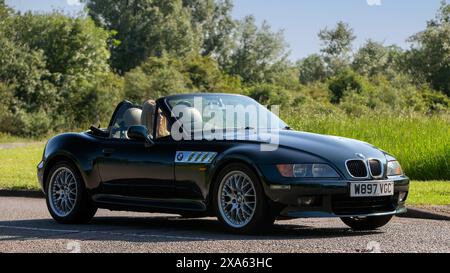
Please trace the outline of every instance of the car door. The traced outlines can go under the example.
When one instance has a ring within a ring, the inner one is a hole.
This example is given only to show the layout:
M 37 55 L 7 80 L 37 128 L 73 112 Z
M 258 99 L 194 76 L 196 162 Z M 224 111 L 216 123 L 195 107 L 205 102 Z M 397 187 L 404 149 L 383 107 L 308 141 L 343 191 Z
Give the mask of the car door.
M 177 142 L 177 153 L 175 159 L 175 186 L 178 198 L 182 198 L 194 200 L 204 200 L 208 196 L 209 188 L 209 181 L 208 179 L 211 172 L 212 165 L 217 156 L 222 152 L 226 145 L 220 145 L 217 142 L 188 140 Z
M 173 197 L 174 187 L 174 165 L 175 149 L 169 143 L 162 141 L 156 141 L 154 146 L 150 147 L 146 147 L 144 143 L 138 141 L 117 139 L 110 139 L 105 145 L 103 152 L 103 157 L 99 165 L 100 175 L 102 179 L 103 193 L 122 196 L 149 198 L 169 198 Z
M 112 127 L 110 138 L 104 142 L 101 158 L 98 159 L 98 164 L 99 171 L 102 181 L 102 194 L 127 197 L 154 198 L 158 199 L 171 198 L 174 194 L 174 167 L 175 147 L 169 137 L 159 139 L 155 139 L 154 145 L 150 147 L 143 142 L 134 140 L 127 139 L 126 134 L 127 126 L 121 123 L 122 113 L 134 106 L 129 105 L 125 105 L 124 109 L 120 109 L 115 120 L 109 125 Z

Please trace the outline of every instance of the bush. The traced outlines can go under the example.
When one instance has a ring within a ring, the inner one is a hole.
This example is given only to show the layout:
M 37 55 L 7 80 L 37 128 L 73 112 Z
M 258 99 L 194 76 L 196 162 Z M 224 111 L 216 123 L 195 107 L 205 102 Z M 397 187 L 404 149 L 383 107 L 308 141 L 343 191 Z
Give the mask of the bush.
M 186 85 L 188 89 L 197 92 L 231 92 L 236 93 L 241 90 L 241 83 L 239 77 L 227 75 L 221 71 L 219 65 L 216 60 L 209 56 L 203 56 L 196 54 L 193 54 L 182 60 L 182 64 L 181 70 L 186 80 Z
M 268 84 L 259 84 L 249 88 L 248 92 L 248 96 L 254 99 L 260 103 L 264 105 L 285 105 L 289 103 L 289 96 L 288 91 L 279 86 Z
M 339 103 L 344 95 L 348 92 L 361 92 L 364 86 L 363 82 L 362 77 L 357 74 L 351 70 L 347 69 L 342 72 L 336 76 L 330 79 L 329 84 L 329 88 L 332 94 L 331 102 L 335 103 Z

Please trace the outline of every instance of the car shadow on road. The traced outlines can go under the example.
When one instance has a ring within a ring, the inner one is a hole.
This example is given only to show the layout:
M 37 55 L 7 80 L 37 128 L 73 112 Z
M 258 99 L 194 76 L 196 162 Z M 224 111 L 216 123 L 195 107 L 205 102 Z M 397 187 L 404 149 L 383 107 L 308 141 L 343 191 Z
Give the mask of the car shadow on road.
M 236 240 L 245 241 L 255 240 L 259 241 L 282 240 L 321 239 L 327 238 L 361 236 L 384 233 L 382 231 L 356 232 L 344 227 L 323 227 L 298 225 L 287 222 L 277 222 L 271 229 L 252 235 L 237 235 L 228 233 L 215 218 L 185 219 L 174 216 L 166 217 L 96 217 L 88 225 L 61 225 L 49 219 L 17 220 L 11 221 L 0 221 L 0 241 L 38 239 L 59 239 L 82 240 L 115 241 L 140 242 L 170 242 L 223 240 L 228 241 Z

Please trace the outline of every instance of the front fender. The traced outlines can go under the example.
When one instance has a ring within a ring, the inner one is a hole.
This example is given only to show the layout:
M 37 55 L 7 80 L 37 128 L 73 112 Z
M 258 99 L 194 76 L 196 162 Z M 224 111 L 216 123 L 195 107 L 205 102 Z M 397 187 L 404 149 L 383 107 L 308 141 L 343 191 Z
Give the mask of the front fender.
M 258 176 L 266 193 L 269 189 L 271 184 L 278 180 L 273 177 L 280 177 L 279 173 L 273 173 L 273 167 L 277 164 L 293 164 L 301 162 L 330 163 L 323 159 L 313 155 L 283 147 L 279 147 L 276 151 L 264 152 L 260 150 L 260 145 L 251 144 L 232 147 L 217 156 L 215 161 L 210 168 L 209 174 L 207 178 L 208 192 L 211 196 L 213 186 L 221 169 L 227 165 L 232 163 L 239 162 L 245 164 L 253 169 Z
M 71 133 L 69 134 L 65 134 L 59 135 L 49 140 L 45 148 L 42 162 L 39 164 L 42 169 L 42 183 L 44 184 L 49 171 L 56 163 L 62 160 L 66 160 L 69 161 L 76 166 L 85 183 L 86 189 L 96 189 L 100 184 L 100 178 L 98 170 L 95 163 L 95 160 L 101 152 L 101 146 L 98 140 L 84 133 L 78 134 Z

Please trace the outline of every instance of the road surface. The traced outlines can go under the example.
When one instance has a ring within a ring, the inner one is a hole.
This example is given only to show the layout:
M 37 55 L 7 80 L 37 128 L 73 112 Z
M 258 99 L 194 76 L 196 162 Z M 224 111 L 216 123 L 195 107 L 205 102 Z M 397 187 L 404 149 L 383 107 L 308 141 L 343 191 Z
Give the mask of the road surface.
M 176 216 L 157 214 L 145 214 L 100 210 L 89 225 L 60 225 L 51 220 L 43 199 L 0 197 L 0 252 L 131 252 L 155 252 L 159 253 L 208 252 L 218 253 L 233 252 L 255 253 L 274 252 L 384 252 L 450 252 L 450 221 L 440 221 L 400 218 L 395 218 L 391 224 L 381 230 L 370 232 L 353 232 L 337 219 L 301 219 L 277 222 L 272 231 L 256 236 L 239 236 L 225 233 L 215 218 L 195 219 L 182 219 Z

